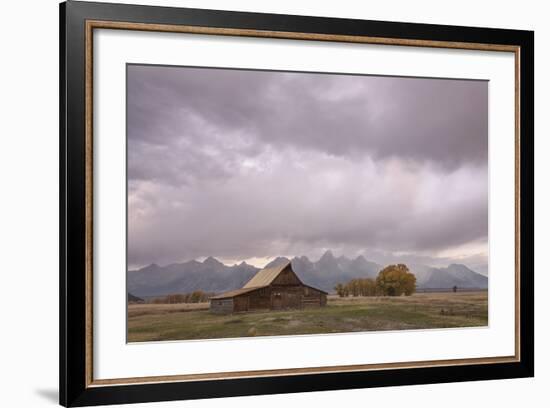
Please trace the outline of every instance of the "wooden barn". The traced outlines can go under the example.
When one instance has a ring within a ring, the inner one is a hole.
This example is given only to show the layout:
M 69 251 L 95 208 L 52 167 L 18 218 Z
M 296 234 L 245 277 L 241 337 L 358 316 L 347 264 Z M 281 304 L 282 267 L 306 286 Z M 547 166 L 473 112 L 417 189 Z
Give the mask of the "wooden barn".
M 270 310 L 299 309 L 307 307 L 318 307 L 326 305 L 327 297 L 327 292 L 306 285 L 301 281 L 293 270 L 290 261 L 278 266 L 261 270 L 246 283 L 243 288 L 223 293 L 210 299 L 210 311 L 214 313 L 229 313 L 259 310 Z

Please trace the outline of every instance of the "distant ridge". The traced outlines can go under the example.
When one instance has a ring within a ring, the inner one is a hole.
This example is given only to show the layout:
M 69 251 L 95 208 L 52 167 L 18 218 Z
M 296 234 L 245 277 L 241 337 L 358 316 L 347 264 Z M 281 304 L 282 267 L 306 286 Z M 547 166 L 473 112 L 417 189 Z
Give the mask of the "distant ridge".
M 128 291 L 137 296 L 158 296 L 179 293 L 188 293 L 196 290 L 217 293 L 241 288 L 259 269 L 244 262 L 231 266 L 226 266 L 214 257 L 208 257 L 202 262 L 194 260 L 163 266 L 152 264 L 146 267 L 128 272 Z M 293 269 L 304 283 L 331 292 L 337 283 L 344 283 L 355 278 L 375 278 L 383 266 L 361 256 L 351 259 L 344 256 L 337 257 L 329 250 L 324 253 L 318 261 L 312 261 L 305 256 L 291 258 L 277 257 L 265 267 L 276 266 L 284 262 L 291 261 Z M 483 289 L 488 288 L 488 278 L 461 264 L 452 264 L 444 268 L 437 268 L 424 265 L 410 264 L 409 268 L 417 277 L 417 288 L 446 289 L 455 286 L 466 289 L 476 288 Z
M 464 265 L 460 264 L 451 264 L 445 268 L 437 268 L 418 265 L 411 265 L 410 268 L 417 277 L 417 286 L 421 288 L 428 288 L 432 289 L 441 288 L 451 288 L 454 286 L 465 289 L 470 289 L 475 288 L 484 289 L 488 288 L 488 278 L 485 276 L 473 271 Z

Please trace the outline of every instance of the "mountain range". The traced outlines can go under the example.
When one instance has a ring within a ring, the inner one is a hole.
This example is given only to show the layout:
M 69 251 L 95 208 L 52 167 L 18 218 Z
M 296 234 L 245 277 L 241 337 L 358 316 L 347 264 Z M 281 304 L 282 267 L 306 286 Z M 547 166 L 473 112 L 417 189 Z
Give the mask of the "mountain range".
M 211 256 L 201 262 L 194 260 L 182 263 L 171 264 L 163 267 L 153 264 L 137 270 L 129 270 L 127 276 L 127 290 L 137 296 L 158 296 L 177 293 L 188 293 L 196 290 L 217 293 L 240 288 L 260 269 L 245 262 L 231 266 L 226 265 Z M 355 278 L 375 278 L 383 266 L 359 256 L 353 259 L 342 256 L 336 258 L 330 250 L 325 252 L 318 261 L 312 261 L 305 256 L 291 258 L 279 257 L 270 262 L 266 267 L 275 266 L 283 262 L 291 261 L 293 269 L 304 283 L 324 290 L 330 293 L 337 283 L 344 283 Z M 425 265 L 408 265 L 410 270 L 417 276 L 417 288 L 446 289 L 456 286 L 460 288 L 488 288 L 488 278 L 461 264 L 451 264 L 444 268 L 437 268 Z

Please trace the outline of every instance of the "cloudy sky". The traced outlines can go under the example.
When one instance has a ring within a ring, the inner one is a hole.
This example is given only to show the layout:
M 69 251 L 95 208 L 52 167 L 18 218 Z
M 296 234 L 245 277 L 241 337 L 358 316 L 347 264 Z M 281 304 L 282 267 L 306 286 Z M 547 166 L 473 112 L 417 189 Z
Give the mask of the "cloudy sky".
M 315 260 L 328 248 L 336 255 L 354 256 L 363 254 L 373 261 L 418 260 L 435 266 L 458 261 L 486 273 L 488 222 L 488 82 L 481 81 L 364 76 L 128 65 L 128 261 L 130 268 L 155 262 L 161 265 L 212 255 L 229 264 L 243 260 L 260 266 L 275 256 L 307 255 Z

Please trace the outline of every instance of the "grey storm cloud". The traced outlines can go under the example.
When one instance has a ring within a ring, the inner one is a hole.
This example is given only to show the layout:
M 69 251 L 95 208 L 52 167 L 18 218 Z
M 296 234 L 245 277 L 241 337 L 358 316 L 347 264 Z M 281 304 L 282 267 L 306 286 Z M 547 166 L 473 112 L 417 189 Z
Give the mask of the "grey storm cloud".
M 128 223 L 130 264 L 165 263 L 212 255 L 228 259 L 313 254 L 324 248 L 338 249 L 348 255 L 372 250 L 433 256 L 442 251 L 454 251 L 465 256 L 474 256 L 477 249 L 486 252 L 488 221 L 488 83 L 483 81 L 391 77 L 128 65 Z

